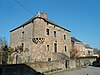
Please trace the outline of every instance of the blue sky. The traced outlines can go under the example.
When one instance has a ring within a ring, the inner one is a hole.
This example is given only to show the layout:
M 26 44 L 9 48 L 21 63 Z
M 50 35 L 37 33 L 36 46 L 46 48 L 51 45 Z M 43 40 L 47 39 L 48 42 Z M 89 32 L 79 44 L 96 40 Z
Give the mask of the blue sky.
M 10 42 L 10 33 L 9 31 L 17 27 L 22 24 L 26 21 L 33 17 L 33 16 L 37 14 L 38 11 L 42 12 L 46 12 L 48 16 L 48 18 L 57 24 L 67 29 L 71 30 L 71 36 L 73 36 L 87 44 L 88 44 L 92 47 L 100 49 L 100 0 L 17 0 L 19 2 L 31 11 L 31 13 L 29 12 L 15 1 L 15 0 L 0 0 L 0 37 L 6 37 L 8 41 L 9 44 Z

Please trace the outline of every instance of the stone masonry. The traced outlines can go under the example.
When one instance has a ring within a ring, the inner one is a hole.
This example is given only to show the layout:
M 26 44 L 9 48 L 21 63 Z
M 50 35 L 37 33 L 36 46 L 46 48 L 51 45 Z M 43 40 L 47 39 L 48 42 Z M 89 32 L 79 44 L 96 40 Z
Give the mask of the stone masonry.
M 26 58 L 27 55 L 30 58 L 30 62 L 34 62 L 47 61 L 52 61 L 57 59 L 58 58 L 54 58 L 56 53 L 62 53 L 69 57 L 70 57 L 71 41 L 70 35 L 70 31 L 66 29 L 61 27 L 49 20 L 48 19 L 46 13 L 42 13 L 42 14 L 39 13 L 36 15 L 28 21 L 23 24 L 20 26 L 10 31 L 10 47 L 15 49 L 15 47 L 20 46 L 22 46 L 23 47 L 22 58 Z M 25 49 L 27 48 L 30 50 L 26 53 L 25 53 L 26 55 L 24 55 Z M 21 61 L 24 63 L 23 61 L 25 60 Z

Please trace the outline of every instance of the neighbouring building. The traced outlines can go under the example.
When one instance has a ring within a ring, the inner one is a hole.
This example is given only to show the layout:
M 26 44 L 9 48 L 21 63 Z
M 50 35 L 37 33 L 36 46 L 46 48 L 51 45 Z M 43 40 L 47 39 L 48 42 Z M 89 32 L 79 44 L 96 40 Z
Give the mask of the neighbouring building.
M 85 55 L 85 47 L 84 43 L 74 37 L 71 37 L 72 50 L 73 51 L 75 52 L 75 57 L 84 57 Z
M 93 56 L 94 55 L 93 48 L 88 45 L 85 45 L 85 56 Z
M 34 62 L 47 61 L 60 60 L 64 59 L 65 60 L 69 60 L 70 56 L 71 42 L 70 34 L 70 30 L 68 30 L 60 26 L 49 20 L 46 14 L 46 13 L 39 13 L 37 14 L 32 18 L 20 26 L 10 31 L 10 47 L 14 49 L 18 46 L 22 46 L 23 50 L 23 52 L 22 52 L 18 54 L 17 54 L 18 52 L 13 53 L 12 56 L 14 58 L 15 58 L 13 63 L 19 63 L 30 62 Z M 83 49 L 82 50 L 83 52 Z M 19 60 L 16 60 L 17 59 Z

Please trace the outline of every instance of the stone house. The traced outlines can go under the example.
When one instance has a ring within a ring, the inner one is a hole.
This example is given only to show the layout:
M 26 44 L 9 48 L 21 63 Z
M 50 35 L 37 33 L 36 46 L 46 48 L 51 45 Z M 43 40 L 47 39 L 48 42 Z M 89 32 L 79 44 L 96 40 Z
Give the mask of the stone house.
M 85 47 L 84 43 L 74 37 L 71 37 L 72 50 L 75 50 L 76 54 L 75 53 L 75 57 L 84 57 L 85 55 Z
M 60 26 L 49 20 L 46 14 L 46 13 L 39 13 L 37 14 L 32 18 L 23 24 L 16 28 L 10 31 L 10 47 L 15 49 L 15 47 L 20 46 L 22 46 L 23 50 L 23 52 L 19 53 L 19 55 L 22 59 L 22 60 L 20 59 L 21 62 L 19 63 L 30 62 L 35 62 L 48 61 L 61 60 L 65 59 L 63 60 L 69 60 L 70 55 L 71 43 L 70 33 L 71 31 L 64 28 Z M 15 52 L 13 55 L 12 53 L 12 56 L 15 55 L 14 57 L 19 56 L 17 55 L 16 54 Z M 28 51 L 26 50 L 27 48 L 28 50 Z M 15 60 L 14 64 L 16 62 Z

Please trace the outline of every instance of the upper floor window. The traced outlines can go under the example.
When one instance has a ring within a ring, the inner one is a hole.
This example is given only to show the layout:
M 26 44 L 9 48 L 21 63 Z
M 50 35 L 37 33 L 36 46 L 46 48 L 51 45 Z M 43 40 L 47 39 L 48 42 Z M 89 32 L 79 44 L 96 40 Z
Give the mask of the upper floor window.
M 24 30 L 21 35 L 22 39 L 24 36 Z
M 21 44 L 22 48 L 22 52 L 23 51 L 24 45 L 24 43 Z
M 54 43 L 54 52 L 57 53 L 57 45 L 58 44 Z
M 47 25 L 49 25 L 49 23 L 47 21 Z
M 49 34 L 49 29 L 46 29 L 46 32 L 48 36 Z
M 56 37 L 56 31 L 54 31 L 54 37 Z
M 64 35 L 64 40 L 66 40 L 66 35 Z
M 67 50 L 65 45 L 65 47 L 65 53 Z

